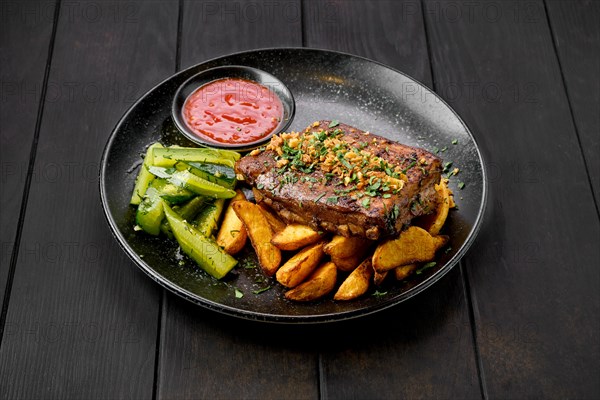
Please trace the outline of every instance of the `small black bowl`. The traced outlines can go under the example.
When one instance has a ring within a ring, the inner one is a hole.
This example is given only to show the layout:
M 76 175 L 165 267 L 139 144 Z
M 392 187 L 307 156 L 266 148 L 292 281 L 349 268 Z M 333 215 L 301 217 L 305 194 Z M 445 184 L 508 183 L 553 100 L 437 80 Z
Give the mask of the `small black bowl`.
M 274 134 L 280 133 L 287 129 L 293 119 L 295 112 L 295 102 L 292 93 L 282 81 L 267 72 L 251 67 L 235 65 L 207 69 L 193 76 L 184 82 L 178 89 L 175 94 L 172 105 L 172 116 L 178 130 L 190 140 L 199 145 L 241 151 L 246 151 L 260 146 L 268 142 Z M 188 126 L 183 116 L 182 110 L 188 97 L 202 86 L 214 81 L 226 78 L 234 78 L 243 79 L 255 82 L 268 88 L 280 99 L 283 107 L 283 117 L 276 128 L 268 135 L 254 142 L 237 144 L 220 143 L 215 141 L 205 140 L 194 133 Z

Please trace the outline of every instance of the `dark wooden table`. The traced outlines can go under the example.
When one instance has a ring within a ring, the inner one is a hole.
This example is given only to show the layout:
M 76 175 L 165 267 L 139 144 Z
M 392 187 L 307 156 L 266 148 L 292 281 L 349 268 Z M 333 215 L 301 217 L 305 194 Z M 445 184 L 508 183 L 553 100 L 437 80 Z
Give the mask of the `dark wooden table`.
M 1 253 L 0 284 L 0 398 L 112 399 L 131 398 L 283 399 L 288 398 L 551 398 L 596 399 L 600 397 L 599 279 L 600 116 L 600 3 L 596 1 L 529 0 L 525 1 L 341 1 L 286 0 L 268 1 L 1 1 Z M 455 108 L 474 132 L 488 165 L 490 193 L 484 226 L 468 255 L 434 287 L 404 303 L 374 315 L 340 323 L 312 326 L 273 325 L 240 320 L 205 310 L 164 291 L 132 264 L 111 236 L 100 206 L 97 175 L 102 149 L 115 123 L 131 104 L 148 89 L 179 70 L 217 56 L 248 49 L 301 46 L 338 50 L 371 58 L 405 72 L 434 89 Z

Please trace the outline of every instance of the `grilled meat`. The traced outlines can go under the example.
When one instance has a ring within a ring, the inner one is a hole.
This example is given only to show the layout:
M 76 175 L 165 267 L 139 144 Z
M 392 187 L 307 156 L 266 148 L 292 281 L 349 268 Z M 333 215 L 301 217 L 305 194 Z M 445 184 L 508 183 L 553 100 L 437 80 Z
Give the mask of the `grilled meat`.
M 440 181 L 441 159 L 424 150 L 400 144 L 344 124 L 328 121 L 317 121 L 302 132 L 285 133 L 274 136 L 266 148 L 254 150 L 236 163 L 236 172 L 242 175 L 247 182 L 261 193 L 260 199 L 276 211 L 286 222 L 307 224 L 315 229 L 333 232 L 346 236 L 360 236 L 375 240 L 381 237 L 397 234 L 416 217 L 434 212 L 438 198 L 433 186 Z

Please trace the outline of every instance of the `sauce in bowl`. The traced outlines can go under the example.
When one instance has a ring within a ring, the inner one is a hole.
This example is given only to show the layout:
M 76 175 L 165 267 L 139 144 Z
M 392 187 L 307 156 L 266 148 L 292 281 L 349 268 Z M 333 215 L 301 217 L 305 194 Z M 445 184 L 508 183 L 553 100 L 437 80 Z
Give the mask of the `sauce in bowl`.
M 253 143 L 270 135 L 279 125 L 284 115 L 284 109 L 281 101 L 277 95 L 267 87 L 255 82 L 240 78 L 223 78 L 211 82 L 202 86 L 193 92 L 186 100 L 182 109 L 183 119 L 190 130 L 197 136 L 206 141 L 224 144 L 244 144 Z

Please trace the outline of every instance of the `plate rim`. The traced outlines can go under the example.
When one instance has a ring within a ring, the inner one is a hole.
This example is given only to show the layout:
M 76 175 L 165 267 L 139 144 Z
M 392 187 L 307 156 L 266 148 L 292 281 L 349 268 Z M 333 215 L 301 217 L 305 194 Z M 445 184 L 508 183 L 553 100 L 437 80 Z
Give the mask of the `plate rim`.
M 312 324 L 327 323 L 356 318 L 379 312 L 401 303 L 423 292 L 442 278 L 460 262 L 474 242 L 482 226 L 488 199 L 488 181 L 484 158 L 479 145 L 470 128 L 456 111 L 437 93 L 427 85 L 404 72 L 381 62 L 358 55 L 340 51 L 311 47 L 264 47 L 221 55 L 190 66 L 167 77 L 141 95 L 121 116 L 112 130 L 105 144 L 100 161 L 99 174 L 99 190 L 102 209 L 112 235 L 123 250 L 139 269 L 164 288 L 192 303 L 223 314 L 248 320 L 284 324 Z M 283 315 L 244 310 L 203 298 L 198 299 L 196 295 L 172 282 L 156 272 L 132 249 L 126 245 L 126 239 L 121 233 L 113 216 L 109 211 L 108 200 L 106 196 L 106 183 L 104 178 L 107 168 L 107 159 L 109 150 L 116 139 L 116 135 L 135 108 L 159 87 L 176 77 L 187 73 L 192 70 L 220 59 L 267 51 L 299 51 L 318 52 L 357 59 L 383 67 L 397 73 L 429 90 L 457 119 L 473 143 L 481 170 L 482 183 L 481 200 L 473 226 L 458 252 L 445 263 L 443 267 L 408 291 L 385 300 L 378 304 L 353 310 L 315 315 Z

